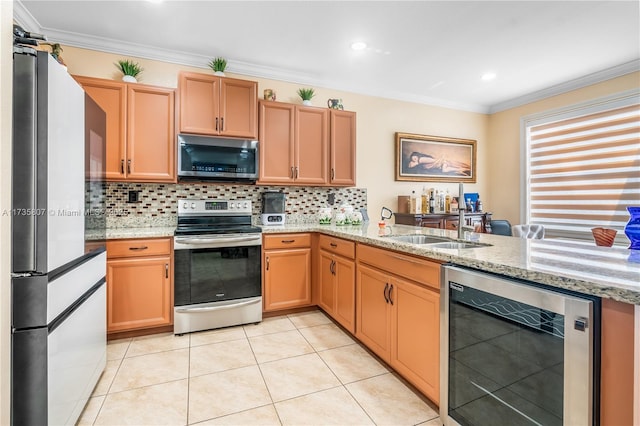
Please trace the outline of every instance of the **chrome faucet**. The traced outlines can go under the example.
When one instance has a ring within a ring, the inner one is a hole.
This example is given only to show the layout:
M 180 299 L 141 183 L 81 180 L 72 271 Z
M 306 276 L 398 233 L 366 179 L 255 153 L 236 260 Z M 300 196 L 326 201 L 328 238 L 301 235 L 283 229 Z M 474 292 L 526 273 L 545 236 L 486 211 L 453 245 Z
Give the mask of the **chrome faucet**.
M 465 217 L 465 216 L 464 212 L 466 207 L 465 206 L 464 208 L 462 203 L 461 205 L 459 201 L 459 212 L 458 233 L 458 239 L 463 239 L 464 237 Z

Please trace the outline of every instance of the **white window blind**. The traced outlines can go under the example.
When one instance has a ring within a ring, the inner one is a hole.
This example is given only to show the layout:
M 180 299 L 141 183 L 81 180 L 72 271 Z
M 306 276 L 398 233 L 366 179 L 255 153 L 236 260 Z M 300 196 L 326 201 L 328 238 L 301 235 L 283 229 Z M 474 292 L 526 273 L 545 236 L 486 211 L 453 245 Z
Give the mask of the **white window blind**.
M 637 96 L 623 106 L 604 103 L 591 108 L 589 113 L 563 114 L 562 118 L 550 116 L 526 126 L 526 135 L 528 146 L 528 223 L 544 225 L 546 236 L 582 239 L 592 239 L 591 227 L 606 227 L 618 230 L 617 242 L 622 243 L 627 241 L 624 235 L 624 227 L 629 217 L 627 206 L 640 205 L 640 109 Z

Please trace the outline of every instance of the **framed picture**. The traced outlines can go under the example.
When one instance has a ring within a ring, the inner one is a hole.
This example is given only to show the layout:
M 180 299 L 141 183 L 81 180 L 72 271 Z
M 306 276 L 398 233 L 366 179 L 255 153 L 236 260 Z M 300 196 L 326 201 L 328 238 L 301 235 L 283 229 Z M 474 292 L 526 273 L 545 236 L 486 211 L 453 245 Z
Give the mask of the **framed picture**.
M 452 182 L 463 182 L 476 183 L 476 141 L 474 140 L 403 133 L 397 132 L 396 137 L 396 181 L 429 181 Z

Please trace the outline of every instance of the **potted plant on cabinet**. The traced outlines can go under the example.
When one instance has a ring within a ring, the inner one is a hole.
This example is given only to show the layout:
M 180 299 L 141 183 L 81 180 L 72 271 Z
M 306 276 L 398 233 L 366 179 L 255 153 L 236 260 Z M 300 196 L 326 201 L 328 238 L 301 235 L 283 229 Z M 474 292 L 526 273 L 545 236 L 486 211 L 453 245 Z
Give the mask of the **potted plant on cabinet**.
M 119 60 L 117 64 L 115 64 L 118 69 L 124 74 L 122 80 L 126 82 L 133 82 L 133 83 L 137 82 L 136 77 L 144 70 L 139 64 L 129 60 Z
M 223 77 L 225 76 L 224 72 L 226 68 L 227 64 L 227 60 L 221 57 L 216 57 L 210 61 L 209 66 L 214 72 L 214 75 Z
M 301 98 L 303 102 L 303 105 L 311 106 L 311 100 L 315 95 L 314 89 L 312 88 L 301 88 L 299 89 L 298 89 L 297 93 Z

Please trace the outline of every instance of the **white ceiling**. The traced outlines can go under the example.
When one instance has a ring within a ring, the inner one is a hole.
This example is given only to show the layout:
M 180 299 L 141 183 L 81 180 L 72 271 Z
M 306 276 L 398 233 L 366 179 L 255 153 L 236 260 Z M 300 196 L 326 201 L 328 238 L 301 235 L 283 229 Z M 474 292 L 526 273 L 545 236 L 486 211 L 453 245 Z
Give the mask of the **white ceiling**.
M 222 56 L 229 60 L 228 72 L 289 81 L 309 86 L 325 87 L 391 98 L 481 112 L 494 112 L 640 69 L 640 1 L 630 1 L 242 1 L 167 1 L 156 3 L 145 1 L 21 1 L 14 3 L 14 18 L 28 31 L 45 33 L 51 40 L 67 45 L 206 68 L 211 57 Z M 353 41 L 365 41 L 369 47 L 363 51 L 354 51 L 349 47 Z M 497 73 L 497 78 L 487 82 L 479 78 L 488 71 Z

